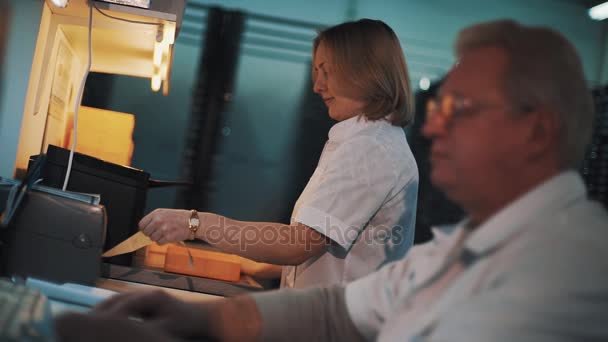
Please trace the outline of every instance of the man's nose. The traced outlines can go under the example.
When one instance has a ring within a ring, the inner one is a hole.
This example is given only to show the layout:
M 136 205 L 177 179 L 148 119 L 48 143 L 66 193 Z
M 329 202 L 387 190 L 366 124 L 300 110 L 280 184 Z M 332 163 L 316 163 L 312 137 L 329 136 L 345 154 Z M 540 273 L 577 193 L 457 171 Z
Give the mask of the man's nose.
M 424 126 L 422 128 L 422 133 L 425 137 L 429 139 L 433 139 L 447 134 L 447 122 L 446 118 L 442 115 L 438 115 L 438 113 L 433 113 L 430 115 L 426 115 Z

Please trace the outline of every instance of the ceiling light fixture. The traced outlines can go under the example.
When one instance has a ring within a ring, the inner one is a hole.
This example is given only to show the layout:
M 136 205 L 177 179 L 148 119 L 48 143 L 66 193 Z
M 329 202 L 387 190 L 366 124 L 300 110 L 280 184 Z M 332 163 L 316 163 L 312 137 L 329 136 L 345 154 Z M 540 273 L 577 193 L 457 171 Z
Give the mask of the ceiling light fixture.
M 420 79 L 419 84 L 420 89 L 425 90 L 425 91 L 429 89 L 431 84 L 431 82 L 429 78 L 425 76 Z
M 590 17 L 595 20 L 603 20 L 607 18 L 608 18 L 608 1 L 603 3 L 595 6 L 591 8 L 590 8 L 588 12 Z

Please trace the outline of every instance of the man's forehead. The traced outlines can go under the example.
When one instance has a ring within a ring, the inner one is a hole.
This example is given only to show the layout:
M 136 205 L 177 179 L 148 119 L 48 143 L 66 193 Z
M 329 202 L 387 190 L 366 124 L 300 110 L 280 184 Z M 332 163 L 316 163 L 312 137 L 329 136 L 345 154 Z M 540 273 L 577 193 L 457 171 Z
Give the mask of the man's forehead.
M 496 88 L 501 82 L 505 70 L 507 58 L 503 50 L 492 47 L 483 47 L 464 52 L 448 73 L 442 85 L 439 90 L 439 95 L 450 93 L 458 95 L 469 95 L 486 90 L 490 88 Z

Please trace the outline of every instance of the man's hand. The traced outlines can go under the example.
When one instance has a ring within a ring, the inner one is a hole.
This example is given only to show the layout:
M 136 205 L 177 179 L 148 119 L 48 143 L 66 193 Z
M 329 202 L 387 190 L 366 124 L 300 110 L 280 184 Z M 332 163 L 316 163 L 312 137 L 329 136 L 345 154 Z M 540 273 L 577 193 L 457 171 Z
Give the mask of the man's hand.
M 114 296 L 98 305 L 88 314 L 69 314 L 58 317 L 56 321 L 57 335 L 60 341 L 115 341 L 123 340 L 169 341 L 192 338 L 202 339 L 207 337 L 214 338 L 218 332 L 209 321 L 209 315 L 212 305 L 211 303 L 188 303 L 177 299 L 160 290 L 119 294 Z
M 69 313 L 59 316 L 55 321 L 56 336 L 57 341 L 66 342 L 78 342 L 82 341 L 95 342 L 101 342 L 110 341 L 114 342 L 129 341 L 168 342 L 179 340 L 165 332 L 148 326 L 139 322 L 122 317 L 113 317 L 105 315 L 98 315 L 73 313 Z
M 188 337 L 201 337 L 209 333 L 205 328 L 208 322 L 209 303 L 190 303 L 182 301 L 160 290 L 119 294 L 112 297 L 93 308 L 92 314 L 103 316 L 142 319 L 144 325 L 166 332 L 173 336 L 181 338 Z
M 261 335 L 261 318 L 254 300 L 248 296 L 244 296 L 207 302 L 191 303 L 181 301 L 160 290 L 119 294 L 93 308 L 90 314 L 70 314 L 61 316 L 56 320 L 57 334 L 60 341 L 113 341 L 129 340 L 168 341 L 190 339 L 204 339 L 228 341 L 254 341 Z

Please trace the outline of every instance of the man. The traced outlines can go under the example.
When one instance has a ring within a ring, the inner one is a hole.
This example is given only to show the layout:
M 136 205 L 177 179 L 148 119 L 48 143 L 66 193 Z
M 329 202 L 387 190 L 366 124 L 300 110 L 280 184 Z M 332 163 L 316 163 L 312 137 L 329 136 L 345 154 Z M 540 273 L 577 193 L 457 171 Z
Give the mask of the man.
M 435 240 L 411 250 L 406 257 L 344 287 L 280 291 L 201 304 L 187 304 L 157 292 L 120 295 L 102 304 L 89 316 L 71 315 L 58 320 L 58 332 L 66 340 L 86 338 L 86 331 L 94 331 L 102 339 L 131 336 L 155 340 L 204 337 L 225 340 L 290 340 L 469 341 L 546 341 L 608 339 L 605 315 L 608 310 L 608 213 L 598 204 L 587 200 L 581 177 L 575 172 L 590 138 L 593 112 L 580 61 L 573 47 L 563 36 L 549 29 L 526 27 L 511 21 L 496 21 L 477 25 L 461 31 L 456 44 L 458 62 L 449 73 L 436 100 L 430 102 L 423 133 L 431 139 L 432 181 L 467 212 L 468 218 L 458 225 L 435 231 Z M 123 319 L 128 316 L 144 318 L 142 323 Z

